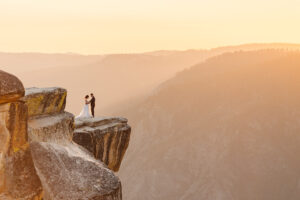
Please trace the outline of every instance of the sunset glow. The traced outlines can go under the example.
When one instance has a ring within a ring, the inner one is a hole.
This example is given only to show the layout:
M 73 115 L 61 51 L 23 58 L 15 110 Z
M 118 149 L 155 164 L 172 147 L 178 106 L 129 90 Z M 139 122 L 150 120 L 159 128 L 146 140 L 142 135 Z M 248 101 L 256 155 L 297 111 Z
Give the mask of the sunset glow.
M 299 26 L 300 16 L 300 0 L 294 0 L 242 0 L 212 0 L 208 1 L 200 0 L 154 0 L 150 1 L 142 0 L 130 0 L 126 1 L 106 0 L 44 0 L 40 1 L 32 0 L 1 0 L 0 5 L 0 25 L 1 29 L 0 46 L 0 51 L 19 52 L 72 52 L 88 54 L 141 52 L 146 51 L 165 49 L 174 49 L 179 50 L 197 48 L 195 49 L 256 42 L 279 42 L 300 43 L 300 30 Z

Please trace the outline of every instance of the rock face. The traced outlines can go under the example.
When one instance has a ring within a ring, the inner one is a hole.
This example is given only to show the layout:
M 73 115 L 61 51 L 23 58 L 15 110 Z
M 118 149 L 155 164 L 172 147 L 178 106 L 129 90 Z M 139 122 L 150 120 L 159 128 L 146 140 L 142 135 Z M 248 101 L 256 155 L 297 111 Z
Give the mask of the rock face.
M 18 78 L 13 75 L 12 75 L 0 70 L 0 103 L 11 102 L 17 100 L 21 97 L 24 96 L 24 87 L 22 83 Z
M 128 146 L 130 138 L 131 128 L 127 123 L 127 119 L 123 118 L 109 118 L 99 117 L 97 118 L 88 118 L 76 119 L 74 132 L 73 141 L 82 146 L 92 153 L 93 153 L 95 158 L 100 160 L 106 164 L 110 169 L 114 171 L 118 171 L 120 167 L 122 160 Z
M 0 71 L 0 150 L 0 194 L 1 199 L 20 199 L 24 200 L 35 199 L 41 199 L 42 189 L 40 181 L 36 174 L 31 155 L 28 142 L 27 123 L 28 113 L 26 104 L 18 99 L 24 95 L 24 89 L 22 84 L 16 77 Z
M 31 144 L 32 153 L 37 171 L 42 182 L 45 194 L 44 195 L 44 199 L 59 200 L 119 200 L 122 198 L 121 191 L 121 184 L 118 178 L 108 169 L 76 145 L 63 146 L 52 143 L 35 143 L 37 142 Z
M 56 115 L 44 116 L 39 117 L 37 118 L 29 119 L 28 123 L 29 125 L 28 129 L 29 135 L 29 141 L 55 142 L 56 143 L 64 143 L 72 141 L 73 132 L 74 128 L 73 124 L 74 122 L 74 116 L 70 113 L 64 112 L 66 113 L 61 113 Z
M 94 158 L 90 152 L 73 142 L 74 122 L 74 115 L 64 111 L 67 93 L 65 89 L 59 88 L 47 88 L 43 89 L 35 88 L 31 88 L 26 91 L 26 95 L 24 98 L 24 89 L 22 84 L 16 77 L 0 71 L 0 200 L 115 200 L 122 200 L 122 192 L 121 183 L 118 177 L 102 162 Z M 108 150 L 107 144 L 115 148 L 116 152 L 113 150 L 105 153 L 110 164 L 115 159 L 110 156 L 116 156 L 116 160 L 120 162 L 124 154 L 122 150 L 127 148 L 129 138 L 124 140 L 123 132 L 130 130 L 126 120 L 116 118 L 113 120 L 109 119 L 105 120 L 97 120 L 90 125 L 96 129 L 100 126 L 112 134 L 115 130 L 116 136 L 103 136 L 103 140 L 112 140 L 109 142 L 103 141 L 104 149 Z M 86 126 L 88 122 L 82 121 L 82 129 Z M 120 163 L 112 165 L 119 167 Z M 97 138 L 97 144 L 100 144 Z
M 65 108 L 66 102 L 67 91 L 65 89 L 61 88 L 57 88 L 53 87 L 54 88 L 30 88 L 26 89 L 26 93 L 24 99 L 28 107 L 29 112 L 29 116 L 31 117 L 39 115 L 46 115 L 63 112 Z
M 26 90 L 26 96 L 23 98 L 28 106 L 28 112 L 29 118 L 28 125 L 29 141 L 50 142 L 61 143 L 61 144 L 72 141 L 73 132 L 74 128 L 74 115 L 70 113 L 64 111 L 66 100 L 66 90 L 62 88 L 30 88 Z
M 99 200 L 122 200 L 121 188 L 121 184 L 118 178 L 102 163 L 93 158 L 92 154 L 76 144 L 72 141 L 74 129 L 74 115 L 64 111 L 65 105 L 57 102 L 65 102 L 66 96 L 65 90 L 61 88 L 51 88 L 45 89 L 31 88 L 25 93 L 29 95 L 23 98 L 26 102 L 29 108 L 29 115 L 28 128 L 30 145 L 34 163 L 43 187 L 45 200 L 88 200 L 92 199 Z

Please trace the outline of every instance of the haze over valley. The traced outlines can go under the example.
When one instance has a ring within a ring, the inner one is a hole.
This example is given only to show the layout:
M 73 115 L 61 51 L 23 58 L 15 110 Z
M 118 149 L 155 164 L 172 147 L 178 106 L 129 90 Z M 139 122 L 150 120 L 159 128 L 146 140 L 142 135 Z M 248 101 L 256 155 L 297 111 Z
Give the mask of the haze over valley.
M 21 79 L 26 87 L 45 87 L 60 86 L 68 89 L 68 99 L 67 110 L 78 115 L 81 109 L 84 96 L 92 92 L 98 97 L 97 108 L 98 114 L 103 115 L 108 115 L 119 111 L 120 107 L 125 107 L 131 105 L 132 101 L 137 101 L 150 94 L 158 86 L 165 81 L 172 77 L 177 73 L 209 58 L 227 52 L 231 52 L 243 50 L 252 50 L 273 48 L 277 49 L 296 50 L 300 48 L 300 45 L 294 44 L 284 44 L 277 43 L 273 44 L 249 44 L 237 46 L 220 47 L 208 50 L 164 51 L 159 51 L 136 54 L 120 54 L 98 55 L 62 54 L 22 53 L 0 53 L 0 63 L 1 69 L 17 75 Z
M 0 64 L 2 69 L 15 74 L 22 80 L 26 87 L 46 87 L 57 86 L 67 88 L 68 92 L 67 110 L 75 114 L 79 113 L 84 103 L 83 97 L 93 91 L 96 97 L 96 116 L 125 116 L 132 127 L 131 141 L 119 173 L 122 183 L 124 200 L 154 199 L 159 200 L 196 200 L 200 199 L 213 200 L 217 199 L 228 200 L 252 199 L 261 200 L 297 200 L 300 195 L 299 181 L 300 177 L 300 163 L 297 158 L 300 147 L 300 92 L 300 44 L 248 44 L 238 46 L 223 47 L 207 50 L 167 51 L 146 52 L 138 54 L 84 55 L 74 54 L 0 53 Z
M 42 0 L 0 0 L 0 200 L 206 200 L 300 200 L 300 27 L 300 0 L 242 0 L 211 0 L 207 1 L 193 0 Z
M 300 53 L 271 50 L 261 50 L 259 51 L 228 53 L 209 59 L 205 62 L 180 73 L 157 88 L 155 93 L 138 105 L 123 113 L 131 120 L 134 136 L 122 169 L 120 176 L 124 182 L 125 199 L 152 199 L 169 200 L 173 199 L 192 200 L 204 199 L 209 200 L 221 199 L 226 200 L 254 199 L 259 200 L 280 200 L 284 199 L 295 200 L 299 198 L 300 192 L 298 185 L 300 177 L 300 163 L 297 157 L 300 150 L 300 110 L 300 92 Z

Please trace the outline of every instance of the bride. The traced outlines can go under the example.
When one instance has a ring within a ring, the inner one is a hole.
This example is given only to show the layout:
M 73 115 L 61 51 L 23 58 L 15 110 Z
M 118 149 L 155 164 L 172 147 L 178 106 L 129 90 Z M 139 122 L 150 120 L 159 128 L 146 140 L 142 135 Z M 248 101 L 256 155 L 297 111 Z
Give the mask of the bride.
M 76 118 L 90 118 L 92 117 L 89 111 L 89 104 L 90 102 L 88 101 L 89 95 L 86 95 L 85 98 L 85 104 L 81 112 Z

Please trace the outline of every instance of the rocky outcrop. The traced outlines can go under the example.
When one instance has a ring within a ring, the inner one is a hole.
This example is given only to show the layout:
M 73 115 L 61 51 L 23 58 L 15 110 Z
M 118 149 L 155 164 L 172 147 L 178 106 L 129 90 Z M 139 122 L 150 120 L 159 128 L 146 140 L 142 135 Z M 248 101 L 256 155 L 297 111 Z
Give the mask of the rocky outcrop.
M 35 143 L 37 142 L 31 144 L 32 153 L 37 171 L 42 182 L 45 194 L 44 195 L 44 199 L 59 200 L 118 200 L 122 199 L 121 190 L 121 184 L 118 178 L 108 169 L 102 164 L 87 153 L 85 152 L 76 145 L 70 145 L 64 146 L 52 143 Z
M 24 96 L 24 88 L 22 83 L 18 78 L 13 75 L 0 70 L 0 103 L 3 103 L 15 101 Z
M 53 88 L 30 88 L 26 89 L 26 93 L 24 98 L 23 98 L 26 103 L 28 107 L 29 113 L 28 113 L 30 117 L 41 115 L 49 115 L 57 113 L 63 112 L 65 108 L 66 102 L 67 91 L 65 89 L 52 87 Z
M 30 151 L 28 140 L 27 125 L 28 113 L 26 104 L 18 99 L 24 95 L 24 88 L 21 82 L 14 76 L 1 71 L 0 72 L 0 150 L 0 191 L 1 199 L 18 199 L 22 200 L 37 199 L 41 199 L 42 189 L 41 184 L 34 167 Z
M 0 71 L 0 200 L 93 200 L 122 200 L 122 191 L 120 179 L 105 165 L 107 163 L 113 169 L 119 168 L 120 163 L 128 145 L 130 128 L 127 124 L 127 120 L 119 118 L 81 120 L 79 126 L 83 131 L 88 126 L 95 131 L 94 142 L 89 144 L 94 146 L 97 150 L 95 155 L 102 156 L 98 161 L 89 151 L 72 141 L 74 130 L 74 115 L 64 111 L 66 102 L 67 93 L 65 89 L 59 88 L 28 88 L 24 97 L 24 88 L 21 82 L 15 77 L 9 74 Z M 100 136 L 103 140 L 103 143 L 100 142 Z M 96 133 L 101 133 L 96 138 Z M 100 160 L 104 158 L 104 164 Z
M 29 119 L 28 123 L 29 125 L 28 129 L 29 135 L 29 141 L 53 142 L 58 143 L 63 143 L 70 142 L 72 139 L 73 133 L 73 129 L 74 117 L 72 114 L 65 112 L 66 113 L 62 113 L 55 115 L 45 116 L 41 116 L 37 118 Z
M 93 154 L 95 158 L 100 160 L 106 164 L 109 168 L 114 171 L 118 171 L 120 167 L 122 160 L 128 146 L 130 138 L 131 128 L 127 123 L 127 119 L 123 118 L 103 117 L 99 117 L 97 118 L 86 118 L 76 119 L 75 124 L 75 129 L 73 139 L 73 141 L 80 145 L 84 147 Z
M 64 104 L 57 104 L 57 102 L 65 102 L 66 96 L 65 90 L 61 88 L 51 88 L 47 89 L 31 88 L 25 93 L 29 95 L 24 97 L 29 108 L 29 115 L 28 128 L 29 138 L 33 160 L 44 190 L 44 200 L 87 200 L 91 199 L 108 200 L 119 200 L 122 198 L 121 191 L 121 184 L 118 178 L 105 165 L 98 161 L 87 151 L 83 148 L 72 142 L 74 127 L 74 115 L 64 111 Z M 35 111 L 30 111 L 31 108 Z
M 70 113 L 64 111 L 66 99 L 67 94 L 65 89 L 61 88 L 30 88 L 26 90 L 26 95 L 23 99 L 28 107 L 28 114 L 29 118 L 28 125 L 28 133 L 30 142 L 36 141 L 41 142 L 51 142 L 63 144 L 72 141 L 73 132 L 74 128 L 74 115 Z

